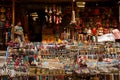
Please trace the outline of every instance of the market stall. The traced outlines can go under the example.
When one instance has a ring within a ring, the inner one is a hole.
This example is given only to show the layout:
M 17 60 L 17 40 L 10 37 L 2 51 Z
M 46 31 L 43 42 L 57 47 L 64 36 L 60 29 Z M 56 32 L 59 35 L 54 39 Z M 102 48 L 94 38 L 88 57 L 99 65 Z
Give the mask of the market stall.
M 60 43 L 56 42 L 52 43 L 44 43 L 36 42 L 20 43 L 10 42 L 7 50 L 6 57 L 6 62 L 4 66 L 2 67 L 1 72 L 2 70 L 2 75 L 7 75 L 11 77 L 12 78 L 16 78 L 16 76 L 20 77 L 20 76 L 24 78 L 28 78 L 32 80 L 33 78 L 37 80 L 39 79 L 42 80 L 55 80 L 53 79 L 62 80 L 79 80 L 77 79 L 83 80 L 81 79 L 90 80 L 96 80 L 96 79 L 100 80 L 105 79 L 114 80 L 118 80 L 120 76 L 120 65 L 119 60 L 120 54 L 120 44 L 116 42 L 105 42 L 93 44 L 91 43 L 79 43 L 79 45 L 74 43 L 66 42 L 67 41 Z

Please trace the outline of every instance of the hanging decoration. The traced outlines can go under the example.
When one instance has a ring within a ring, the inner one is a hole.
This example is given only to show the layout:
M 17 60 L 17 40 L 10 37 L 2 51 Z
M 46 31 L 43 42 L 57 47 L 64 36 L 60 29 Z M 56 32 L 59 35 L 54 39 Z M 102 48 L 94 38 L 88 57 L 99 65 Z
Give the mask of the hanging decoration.
M 51 23 L 60 24 L 62 21 L 62 14 L 61 7 L 60 6 L 52 5 L 54 6 L 52 6 L 47 7 L 46 5 L 45 9 L 45 13 L 47 13 L 46 17 L 45 15 L 46 21 L 47 22 Z M 47 17 L 47 15 L 48 15 L 48 16 Z
M 74 4 L 75 0 L 73 0 L 72 3 L 72 13 L 71 24 L 74 23 L 76 23 L 75 16 Z

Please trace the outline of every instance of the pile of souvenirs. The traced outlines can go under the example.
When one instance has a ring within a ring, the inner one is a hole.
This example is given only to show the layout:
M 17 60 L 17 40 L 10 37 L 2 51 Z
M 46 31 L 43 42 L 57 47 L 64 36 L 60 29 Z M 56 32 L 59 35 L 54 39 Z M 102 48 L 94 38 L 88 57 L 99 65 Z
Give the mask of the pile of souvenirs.
M 25 74 L 28 75 L 41 75 L 45 74 L 50 75 L 56 75 L 60 74 L 64 75 L 67 74 L 71 74 L 74 72 L 78 74 L 93 74 L 112 73 L 118 73 L 120 68 L 120 61 L 119 63 L 120 57 L 120 43 L 111 42 L 97 43 L 93 43 L 71 42 L 65 41 L 62 43 L 55 42 L 53 43 L 49 43 L 31 42 L 22 42 L 20 43 L 10 42 L 6 53 L 6 62 L 3 68 L 2 69 L 2 74 L 6 71 L 5 73 L 7 74 L 11 74 L 12 72 L 12 76 L 15 76 L 16 74 L 21 75 Z M 10 73 L 11 69 L 13 71 Z

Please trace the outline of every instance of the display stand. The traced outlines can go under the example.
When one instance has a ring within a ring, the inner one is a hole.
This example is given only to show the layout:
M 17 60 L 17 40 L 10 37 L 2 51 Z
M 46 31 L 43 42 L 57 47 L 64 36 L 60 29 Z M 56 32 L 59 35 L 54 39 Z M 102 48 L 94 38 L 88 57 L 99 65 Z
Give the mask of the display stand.
M 69 45 L 65 46 L 64 44 L 48 44 L 44 43 L 42 44 L 38 42 L 32 43 L 34 42 L 29 42 L 31 43 L 23 43 L 19 44 L 17 43 L 13 43 L 13 45 L 10 45 L 8 49 L 7 48 L 8 53 L 6 53 L 6 61 L 7 65 L 6 66 L 6 70 L 9 69 L 12 73 L 14 76 L 12 76 L 7 72 L 8 75 L 12 77 L 11 78 L 21 77 L 21 78 L 32 80 L 33 78 L 36 80 L 55 80 L 53 79 L 62 80 L 84 80 L 82 79 L 89 80 L 103 80 L 101 79 L 108 80 L 118 80 L 119 76 L 120 78 L 119 69 L 119 59 L 118 61 L 119 55 L 119 43 L 110 42 L 106 43 L 98 43 L 89 45 L 84 43 L 83 45 L 78 46 L 74 44 L 75 45 Z M 31 62 L 30 59 L 33 59 Z M 13 73 L 14 71 L 15 73 L 14 75 Z M 111 61 L 108 60 L 110 59 Z M 102 58 L 103 56 L 103 60 Z M 30 64 L 29 62 L 30 60 Z

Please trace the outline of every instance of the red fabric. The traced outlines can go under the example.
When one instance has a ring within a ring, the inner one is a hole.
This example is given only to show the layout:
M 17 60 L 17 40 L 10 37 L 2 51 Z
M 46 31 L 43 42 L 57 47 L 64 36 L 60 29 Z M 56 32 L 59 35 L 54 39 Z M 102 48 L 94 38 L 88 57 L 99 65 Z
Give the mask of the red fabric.
M 92 30 L 92 34 L 95 35 L 97 34 L 97 32 L 96 28 L 93 28 Z

